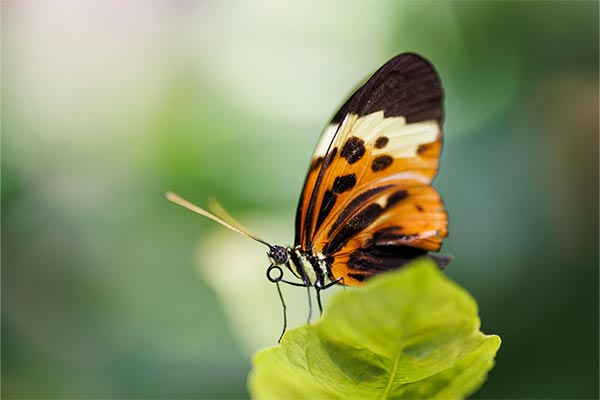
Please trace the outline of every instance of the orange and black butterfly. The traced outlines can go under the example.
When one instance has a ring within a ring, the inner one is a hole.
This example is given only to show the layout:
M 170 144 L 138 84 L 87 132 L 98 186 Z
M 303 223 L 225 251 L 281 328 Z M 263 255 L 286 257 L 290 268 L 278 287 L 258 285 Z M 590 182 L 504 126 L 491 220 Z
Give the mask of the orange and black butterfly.
M 431 184 L 438 170 L 442 145 L 443 93 L 440 78 L 430 63 L 418 55 L 406 53 L 392 58 L 349 98 L 325 128 L 317 144 L 300 197 L 295 220 L 295 244 L 289 247 L 270 244 L 258 238 L 231 218 L 222 208 L 216 207 L 213 215 L 171 193 L 167 195 L 170 200 L 214 220 L 267 246 L 271 264 L 267 271 L 268 280 L 316 289 L 320 309 L 320 291 L 336 284 L 351 286 L 361 285 L 369 278 L 382 272 L 399 268 L 416 257 L 429 256 L 443 268 L 450 261 L 450 257 L 431 253 L 439 251 L 448 232 L 448 216 L 441 198 Z M 300 282 L 284 281 L 282 266 L 298 278 Z

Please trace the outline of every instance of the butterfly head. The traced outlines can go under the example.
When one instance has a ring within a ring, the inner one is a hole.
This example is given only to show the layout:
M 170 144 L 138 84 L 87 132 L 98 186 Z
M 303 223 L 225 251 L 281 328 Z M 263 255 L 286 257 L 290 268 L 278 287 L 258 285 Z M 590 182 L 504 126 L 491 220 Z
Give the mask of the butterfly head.
M 276 265 L 284 265 L 288 260 L 288 252 L 286 248 L 282 246 L 275 245 L 270 248 L 270 249 L 268 253 L 268 256 L 271 261 Z
M 289 260 L 290 254 L 290 249 L 282 246 L 276 245 L 271 245 L 267 254 L 270 261 L 270 265 L 267 269 L 266 274 L 269 281 L 273 283 L 279 283 L 283 278 L 283 271 L 282 266 L 286 267 L 294 273 L 293 269 L 291 268 Z

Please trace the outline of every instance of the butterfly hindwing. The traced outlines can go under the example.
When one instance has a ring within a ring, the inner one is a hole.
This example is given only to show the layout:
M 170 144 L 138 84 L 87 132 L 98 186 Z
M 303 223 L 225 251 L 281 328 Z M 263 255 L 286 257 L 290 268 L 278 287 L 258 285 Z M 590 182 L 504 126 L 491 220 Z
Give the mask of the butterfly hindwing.
M 437 251 L 447 233 L 447 215 L 440 197 L 430 184 L 437 172 L 442 144 L 442 91 L 440 81 L 435 71 L 427 61 L 414 54 L 403 54 L 392 59 L 382 67 L 344 104 L 324 131 L 317 146 L 301 196 L 296 218 L 296 244 L 322 258 L 334 260 L 331 267 L 333 278 L 344 276 L 347 284 L 361 282 L 348 275 L 359 258 L 364 265 L 362 270 L 354 274 L 368 276 L 389 265 L 397 265 L 403 257 L 408 258 L 431 251 Z
M 340 213 L 331 229 L 315 242 L 315 246 L 323 254 L 327 254 L 327 260 L 331 269 L 331 279 L 344 278 L 346 284 L 352 285 L 361 282 L 356 275 L 367 277 L 382 271 L 399 267 L 407 261 L 419 255 L 423 255 L 430 251 L 438 251 L 447 232 L 447 215 L 440 197 L 433 187 L 425 185 L 406 186 L 403 182 L 384 183 L 376 194 L 356 208 L 351 205 Z

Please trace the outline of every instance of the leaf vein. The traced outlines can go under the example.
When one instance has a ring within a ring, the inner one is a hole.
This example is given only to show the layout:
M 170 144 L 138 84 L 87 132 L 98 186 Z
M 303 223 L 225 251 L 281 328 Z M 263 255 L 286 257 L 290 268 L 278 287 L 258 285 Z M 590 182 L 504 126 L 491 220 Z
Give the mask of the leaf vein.
M 395 377 L 396 376 L 399 364 L 400 357 L 403 351 L 402 350 L 404 349 L 400 348 L 399 349 L 395 358 L 394 363 L 388 382 L 381 398 L 382 399 L 387 399 L 393 382 Z

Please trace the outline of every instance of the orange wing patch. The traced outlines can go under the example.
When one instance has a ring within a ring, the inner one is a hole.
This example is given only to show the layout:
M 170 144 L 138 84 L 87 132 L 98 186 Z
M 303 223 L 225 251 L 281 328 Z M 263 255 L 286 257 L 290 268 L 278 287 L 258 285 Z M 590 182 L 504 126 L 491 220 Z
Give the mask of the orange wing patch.
M 329 230 L 322 230 L 322 234 L 314 239 L 314 247 L 317 255 L 339 254 L 348 242 L 351 248 L 362 247 L 371 244 L 379 246 L 400 246 L 405 245 L 430 251 L 439 251 L 442 239 L 448 235 L 448 217 L 440 196 L 433 187 L 423 185 L 409 187 L 394 181 L 394 183 L 381 185 L 364 192 L 362 196 L 341 207 L 336 213 L 334 221 L 328 225 Z
M 448 233 L 448 217 L 440 196 L 433 187 L 420 185 L 408 188 L 395 184 L 386 187 L 350 213 L 342 214 L 336 222 L 335 229 L 319 238 L 317 245 L 319 253 L 332 255 L 328 258 L 331 265 L 332 280 L 343 277 L 346 285 L 359 285 L 365 278 L 383 271 L 400 267 L 404 263 L 416 256 L 439 250 L 443 239 Z
M 438 122 L 434 120 L 410 124 L 406 123 L 403 117 L 385 118 L 381 111 L 360 118 L 355 115 L 348 115 L 341 125 L 328 155 L 329 159 L 325 166 L 327 170 L 321 171 L 322 177 L 316 189 L 315 216 L 312 221 L 309 237 L 318 238 L 334 220 L 336 212 L 346 204 L 376 183 L 388 181 L 401 181 L 403 185 L 428 185 L 437 172 L 441 147 L 441 131 Z

